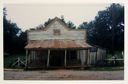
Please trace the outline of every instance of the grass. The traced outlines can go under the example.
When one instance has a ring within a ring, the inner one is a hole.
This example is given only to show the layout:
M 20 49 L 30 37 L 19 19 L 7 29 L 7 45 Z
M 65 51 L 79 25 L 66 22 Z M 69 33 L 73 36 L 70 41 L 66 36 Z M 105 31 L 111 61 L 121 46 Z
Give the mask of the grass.
M 14 55 L 4 56 L 4 68 L 12 68 L 11 65 L 16 61 L 19 56 L 21 60 L 25 60 L 25 54 L 16 54 Z
M 95 71 L 115 71 L 118 70 L 116 71 L 120 70 L 124 70 L 124 67 L 122 66 L 118 66 L 114 67 L 93 67 L 88 69 L 88 70 Z
M 122 54 L 122 52 L 116 51 L 115 54 L 116 58 L 121 59 L 125 58 L 124 57 Z M 107 54 L 107 58 L 109 58 L 113 57 L 112 54 Z
M 16 54 L 14 55 L 4 56 L 4 68 L 14 68 L 12 67 L 10 66 L 15 62 L 18 57 L 20 57 L 21 60 L 25 60 L 25 54 Z M 99 71 L 107 71 L 120 70 L 124 70 L 124 67 L 122 66 L 116 66 L 118 67 L 112 66 L 114 67 L 92 67 L 85 70 Z M 122 53 L 117 52 L 116 54 L 119 58 L 123 58 L 124 57 L 120 54 Z M 111 55 L 108 55 L 108 58 L 110 56 L 111 58 Z

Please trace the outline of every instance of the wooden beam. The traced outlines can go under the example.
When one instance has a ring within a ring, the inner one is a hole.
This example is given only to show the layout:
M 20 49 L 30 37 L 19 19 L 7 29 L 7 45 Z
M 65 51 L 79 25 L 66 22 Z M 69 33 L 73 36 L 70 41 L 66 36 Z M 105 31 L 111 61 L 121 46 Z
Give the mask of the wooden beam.
M 95 58 L 95 65 L 97 61 L 97 54 L 98 48 L 96 52 L 95 55 L 96 53 Z
M 66 58 L 67 54 L 67 50 L 65 50 L 65 57 L 64 64 L 66 68 L 66 60 L 67 56 Z
M 29 56 L 29 64 L 31 62 L 32 50 L 31 53 Z
M 35 53 L 35 49 L 33 52 L 33 55 L 32 60 L 34 60 Z
M 33 60 L 33 49 L 31 52 L 32 54 L 30 60 Z
M 79 50 L 77 50 L 77 60 L 79 60 Z
M 20 58 L 18 56 L 17 63 L 18 63 L 18 67 L 20 67 Z
M 25 66 L 27 69 L 27 65 L 28 59 L 27 60 L 28 57 L 28 50 L 26 50 L 26 62 Z
M 79 58 L 81 61 L 80 51 L 79 49 Z
M 34 58 L 33 58 L 35 61 L 36 53 L 36 49 L 34 53 Z
M 84 61 L 83 57 L 84 55 L 83 54 L 83 50 L 80 50 L 81 62 L 81 69 L 84 69 L 83 65 L 84 67 L 84 62 L 83 59 Z
M 35 54 L 33 59 L 35 60 L 37 52 L 37 50 L 35 50 Z
M 85 60 L 87 66 L 88 62 L 88 48 L 86 51 L 86 62 Z
M 33 51 L 32 59 L 33 61 L 34 56 L 34 52 L 35 52 L 33 49 L 32 53 Z
M 49 67 L 49 60 L 50 54 L 50 50 L 48 50 L 48 54 L 47 61 L 47 67 Z
M 29 52 L 30 54 L 28 56 L 28 63 L 30 63 L 30 62 L 31 50 Z
M 35 52 L 35 50 L 33 50 L 33 55 L 32 60 L 34 60 Z
M 88 48 L 88 61 L 87 62 L 89 66 L 90 64 L 90 53 Z

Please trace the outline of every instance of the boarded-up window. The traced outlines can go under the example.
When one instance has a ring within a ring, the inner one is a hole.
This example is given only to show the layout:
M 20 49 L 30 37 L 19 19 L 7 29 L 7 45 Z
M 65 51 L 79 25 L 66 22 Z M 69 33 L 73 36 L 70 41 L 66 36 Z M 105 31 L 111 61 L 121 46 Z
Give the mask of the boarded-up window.
M 54 29 L 53 31 L 54 35 L 60 35 L 61 33 L 60 34 L 60 29 Z

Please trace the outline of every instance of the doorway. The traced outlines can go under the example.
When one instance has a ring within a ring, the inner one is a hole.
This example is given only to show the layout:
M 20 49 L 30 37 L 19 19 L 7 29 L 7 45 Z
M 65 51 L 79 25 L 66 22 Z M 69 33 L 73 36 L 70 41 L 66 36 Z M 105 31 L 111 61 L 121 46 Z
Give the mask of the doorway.
M 50 56 L 50 60 L 49 63 L 50 61 L 50 66 L 64 66 L 64 61 L 65 51 L 63 50 L 51 50 Z

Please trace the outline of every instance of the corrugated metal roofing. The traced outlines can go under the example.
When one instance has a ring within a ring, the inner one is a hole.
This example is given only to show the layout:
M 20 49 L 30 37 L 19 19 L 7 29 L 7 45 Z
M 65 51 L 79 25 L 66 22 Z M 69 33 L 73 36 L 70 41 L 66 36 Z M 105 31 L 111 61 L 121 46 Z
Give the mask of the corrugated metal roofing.
M 74 49 L 81 48 L 82 49 L 83 48 L 87 48 L 92 47 L 90 45 L 83 40 L 61 40 L 55 39 L 53 40 L 41 40 L 43 41 L 39 40 L 29 41 L 26 47 L 24 48 L 29 49 Z

